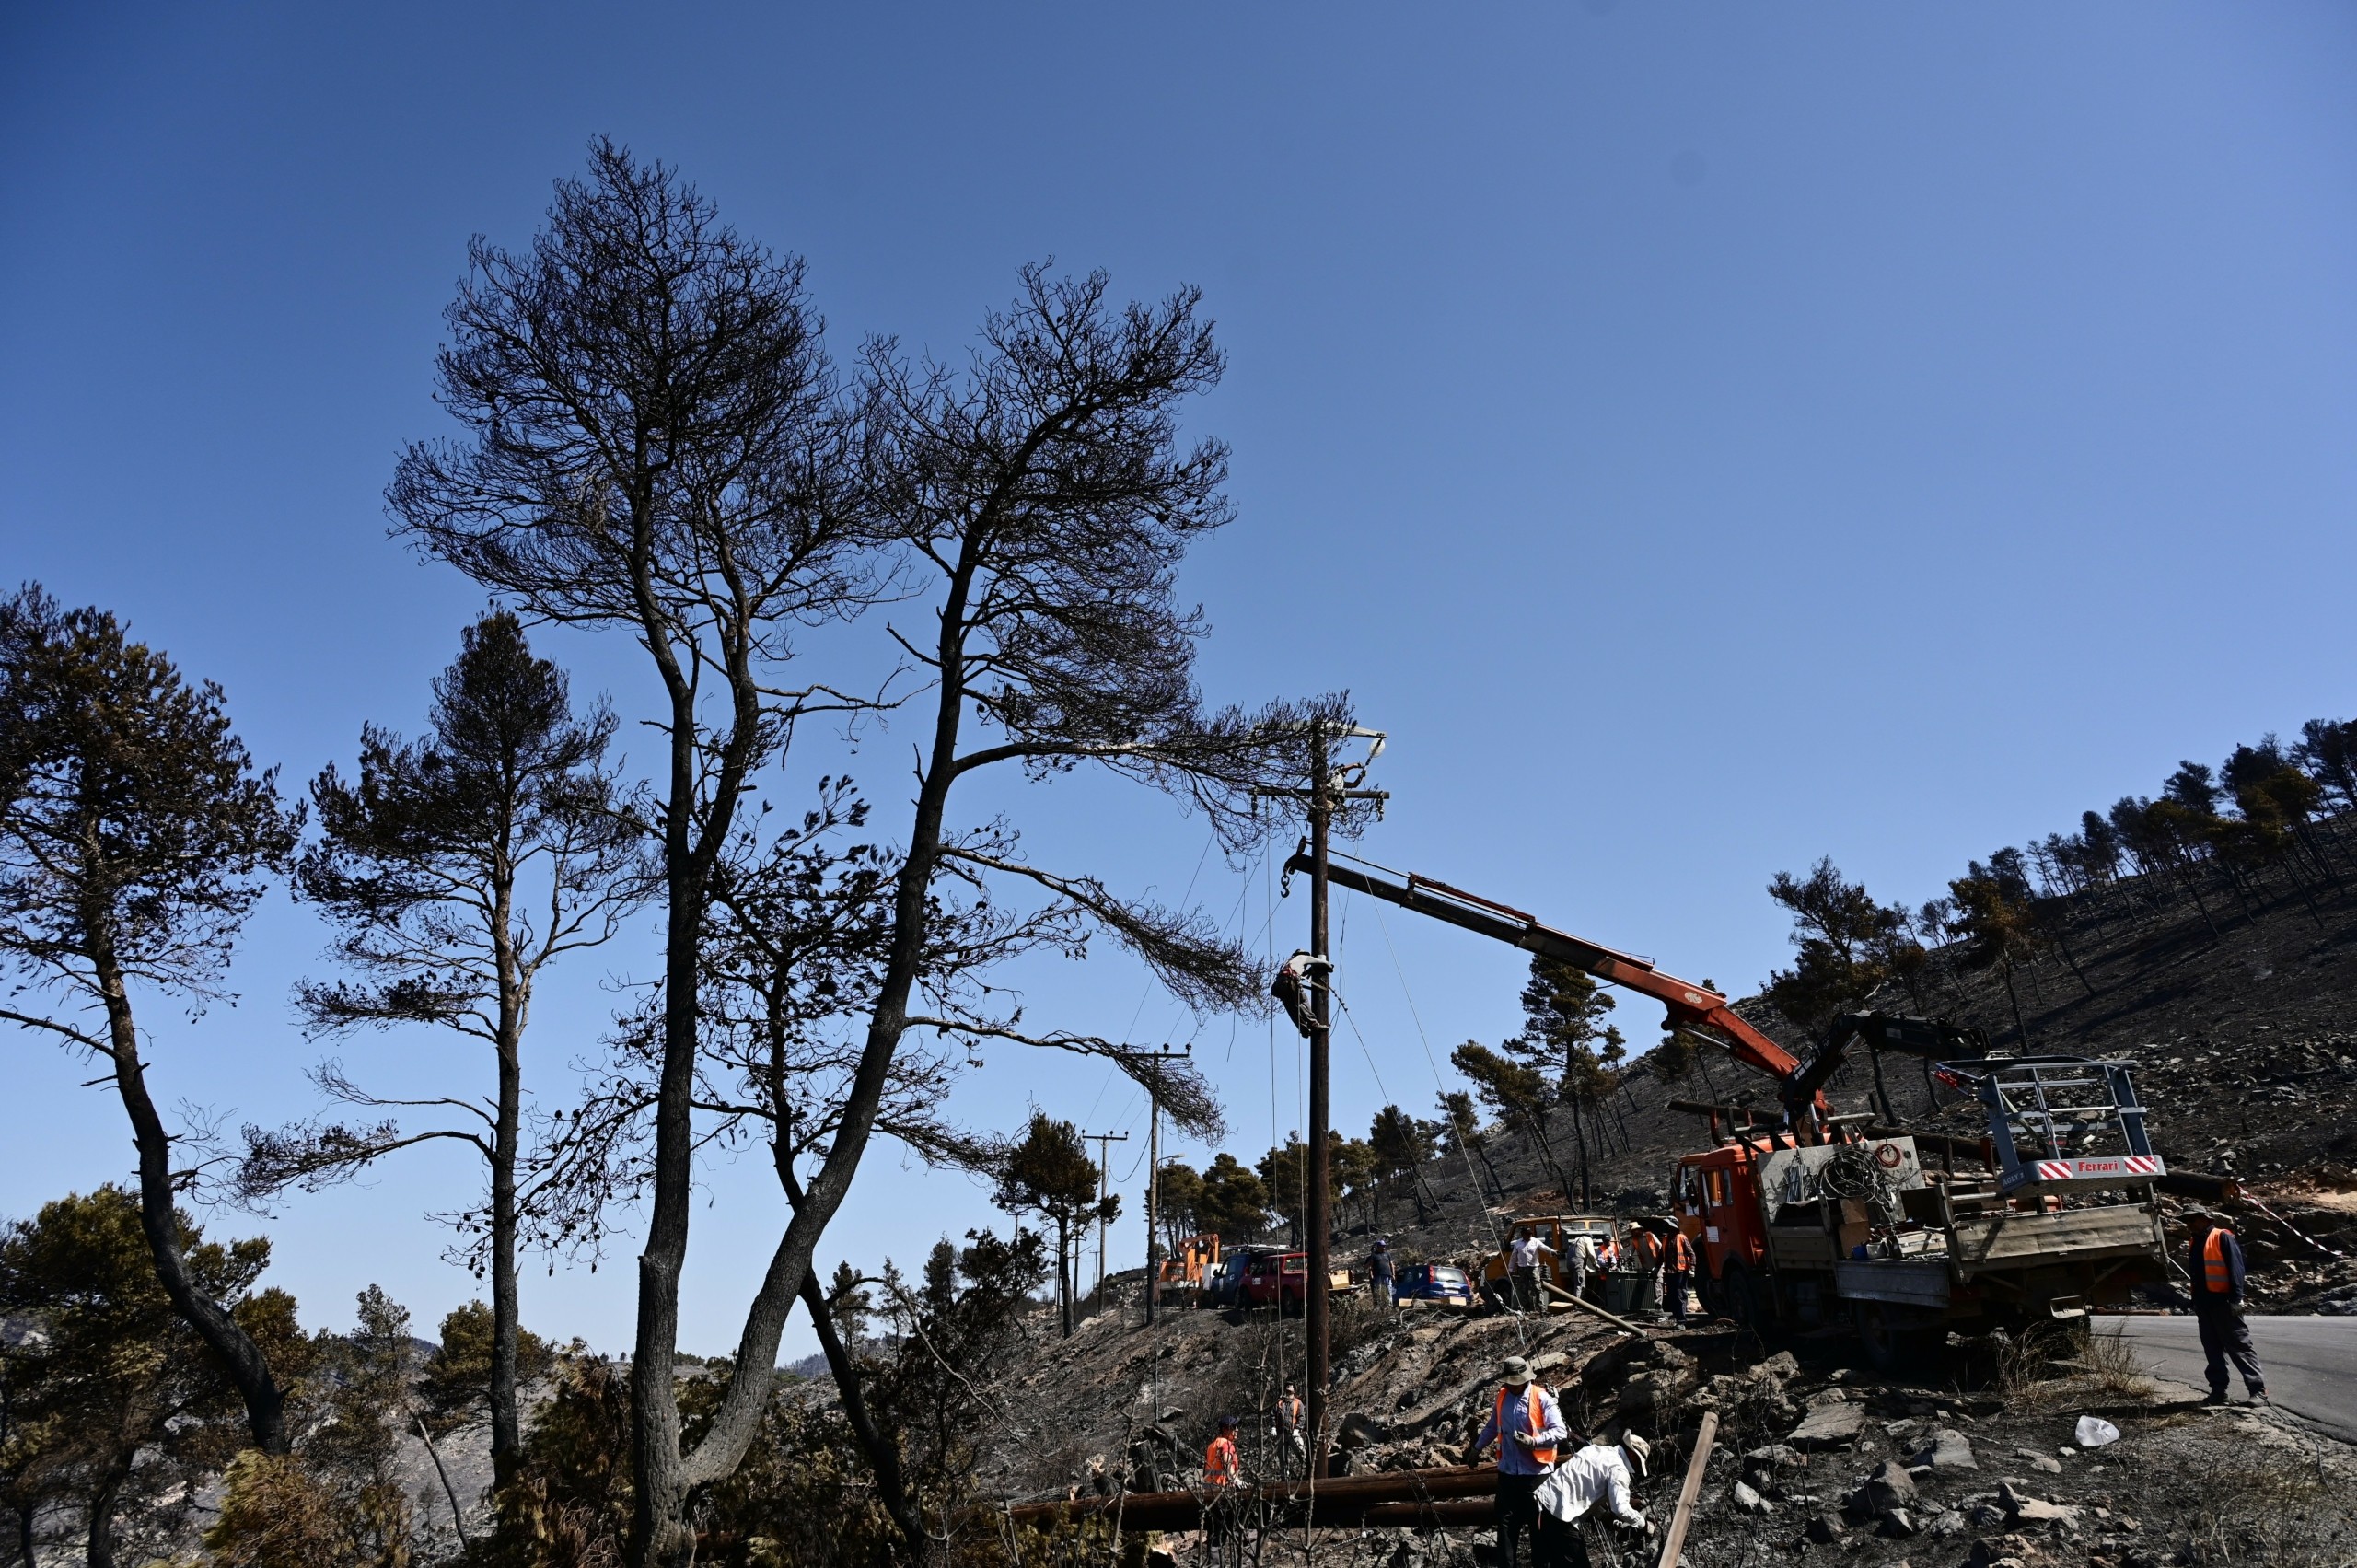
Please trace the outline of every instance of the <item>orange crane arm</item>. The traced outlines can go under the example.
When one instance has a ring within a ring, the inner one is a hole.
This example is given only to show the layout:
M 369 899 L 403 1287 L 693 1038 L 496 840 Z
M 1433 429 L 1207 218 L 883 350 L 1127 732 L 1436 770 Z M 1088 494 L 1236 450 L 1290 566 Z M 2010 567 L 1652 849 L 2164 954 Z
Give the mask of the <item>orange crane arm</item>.
M 1399 880 L 1329 862 L 1330 882 L 1580 969 L 1600 980 L 1659 1000 L 1672 1026 L 1689 1028 L 1719 1040 L 1737 1061 L 1784 1083 L 1802 1068 L 1797 1058 L 1736 1015 L 1720 993 L 1658 970 L 1649 959 L 1606 947 L 1542 924 L 1532 915 L 1413 873 Z M 1308 873 L 1312 867 L 1309 856 L 1298 853 L 1287 862 L 1286 871 Z

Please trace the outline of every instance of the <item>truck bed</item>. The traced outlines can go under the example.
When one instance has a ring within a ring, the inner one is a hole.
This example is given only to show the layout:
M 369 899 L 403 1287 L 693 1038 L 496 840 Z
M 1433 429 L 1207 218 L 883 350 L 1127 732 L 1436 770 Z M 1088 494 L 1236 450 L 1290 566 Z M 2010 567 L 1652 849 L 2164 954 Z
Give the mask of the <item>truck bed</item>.
M 2055 1263 L 2090 1261 L 2117 1257 L 2164 1255 L 2165 1244 L 2154 1215 L 2140 1205 L 2124 1204 L 2047 1213 L 1997 1212 L 1955 1216 L 1951 1260 L 1959 1277 L 1968 1279 L 1979 1273 L 2013 1271 Z

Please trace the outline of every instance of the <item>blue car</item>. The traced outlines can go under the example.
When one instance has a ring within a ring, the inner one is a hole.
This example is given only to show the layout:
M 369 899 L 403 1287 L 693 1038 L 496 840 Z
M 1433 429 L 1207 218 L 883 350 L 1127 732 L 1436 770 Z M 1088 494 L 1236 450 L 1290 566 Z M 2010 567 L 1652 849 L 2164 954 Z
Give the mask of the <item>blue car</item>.
M 1470 1307 L 1476 1304 L 1475 1292 L 1464 1271 L 1449 1264 L 1411 1264 L 1399 1268 L 1395 1283 L 1395 1298 L 1401 1303 L 1414 1302 Z

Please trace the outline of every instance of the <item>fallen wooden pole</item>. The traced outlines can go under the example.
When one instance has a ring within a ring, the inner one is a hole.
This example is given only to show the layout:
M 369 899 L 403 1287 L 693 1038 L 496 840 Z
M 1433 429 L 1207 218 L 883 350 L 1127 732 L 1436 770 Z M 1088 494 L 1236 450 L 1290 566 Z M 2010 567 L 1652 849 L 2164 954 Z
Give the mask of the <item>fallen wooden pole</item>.
M 1465 1498 L 1425 1502 L 1376 1504 L 1367 1506 L 1361 1523 L 1370 1527 L 1474 1527 L 1495 1523 L 1496 1504 L 1495 1498 Z
M 1707 1461 L 1714 1441 L 1718 1422 L 1717 1411 L 1707 1411 L 1703 1415 L 1671 1524 L 1665 1539 L 1656 1568 L 1676 1568 L 1696 1502 L 1704 1479 Z
M 1413 1524 L 1419 1509 L 1464 1500 L 1492 1510 L 1498 1482 L 1495 1465 L 1458 1466 L 1324 1480 L 1313 1486 L 1302 1481 L 1234 1488 L 1226 1500 L 1239 1506 L 1306 1507 L 1314 1525 L 1345 1525 L 1364 1522 L 1376 1508 L 1403 1509 L 1400 1524 Z M 1119 1515 L 1122 1531 L 1194 1528 L 1214 1495 L 1207 1489 L 1100 1496 L 1016 1504 L 1004 1510 L 1014 1525 L 1043 1527 Z
M 1546 1287 L 1551 1295 L 1569 1305 L 1595 1315 L 1625 1332 L 1645 1338 L 1647 1330 L 1583 1299 L 1550 1282 Z

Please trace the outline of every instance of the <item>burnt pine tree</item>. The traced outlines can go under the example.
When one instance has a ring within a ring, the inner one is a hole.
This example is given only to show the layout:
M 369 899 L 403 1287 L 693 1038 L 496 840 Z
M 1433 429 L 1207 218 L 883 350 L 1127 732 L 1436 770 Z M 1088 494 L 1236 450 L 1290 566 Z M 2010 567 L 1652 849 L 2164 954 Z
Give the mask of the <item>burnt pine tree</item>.
M 1950 882 L 1957 929 L 1965 943 L 1964 960 L 1970 968 L 1997 969 L 2003 980 L 2020 1043 L 2026 1047 L 2030 1038 L 2021 1007 L 2015 980 L 2017 970 L 2034 960 L 2042 944 L 2029 889 L 2019 878 L 2004 875 L 2002 868 L 1971 862 L 1966 876 Z
M 1557 1161 L 1547 1131 L 1547 1113 L 1556 1099 L 1554 1086 L 1545 1074 L 1477 1042 L 1469 1040 L 1451 1052 L 1451 1063 L 1473 1086 L 1474 1092 L 1500 1119 L 1509 1131 L 1522 1132 L 1536 1144 L 1546 1167 L 1568 1199 L 1574 1186 Z
M 65 610 L 34 586 L 0 605 L 0 955 L 19 980 L 0 1016 L 103 1058 L 134 1133 L 141 1225 L 164 1294 L 236 1381 L 254 1444 L 273 1454 L 286 1450 L 285 1389 L 262 1346 L 193 1272 L 174 1201 L 192 1173 L 175 1167 L 175 1143 L 150 1093 L 133 1002 L 140 991 L 198 1005 L 215 999 L 238 929 L 272 873 L 286 869 L 299 830 L 278 800 L 272 773 L 256 772 L 231 726 L 217 686 L 191 687 L 165 656 L 130 639 L 115 617 L 95 609 Z
M 1090 875 L 1051 872 L 1020 857 L 1011 824 L 960 830 L 950 812 L 959 784 L 996 770 L 1043 778 L 1089 763 L 1178 795 L 1208 811 L 1232 845 L 1268 829 L 1249 796 L 1301 753 L 1304 735 L 1350 723 L 1341 700 L 1206 716 L 1191 677 L 1201 617 L 1175 601 L 1176 570 L 1192 539 L 1227 521 L 1224 451 L 1215 442 L 1179 447 L 1175 413 L 1187 397 L 1212 385 L 1221 363 L 1190 290 L 1154 307 L 1108 308 L 1104 277 L 1061 281 L 1028 269 L 1016 305 L 985 321 L 981 343 L 964 370 L 903 366 L 879 347 L 868 362 L 894 429 L 895 457 L 883 499 L 905 542 L 911 581 L 927 585 L 928 624 L 897 641 L 931 685 L 914 708 L 919 738 L 913 796 L 888 892 L 891 929 L 848 1074 L 830 1105 L 833 1133 L 812 1164 L 747 1320 L 730 1380 L 682 1480 L 696 1486 L 726 1475 L 759 1431 L 784 1316 L 876 1132 L 911 1028 L 979 1045 L 998 1040 L 1106 1055 L 1151 1089 L 1167 1113 L 1198 1137 L 1218 1134 L 1218 1109 L 1197 1075 L 1103 1040 L 1029 1028 L 980 978 L 999 959 L 1044 945 L 1077 955 L 1095 933 L 1125 944 L 1169 991 L 1198 1011 L 1260 1007 L 1267 987 L 1251 957 L 1196 913 L 1124 900 Z M 940 931 L 969 918 L 979 890 L 1011 878 L 1033 902 L 1021 920 L 944 967 Z M 678 1496 L 679 1487 L 654 1486 L 641 1498 Z
M 483 1160 L 489 1191 L 482 1209 L 461 1223 L 474 1235 L 469 1249 L 490 1275 L 493 1323 L 488 1392 L 494 1469 L 504 1484 L 518 1455 L 518 1175 L 524 1091 L 523 1048 L 535 987 L 545 968 L 565 954 L 606 943 L 644 886 L 643 831 L 627 815 L 605 758 L 615 723 L 601 704 L 576 714 L 563 671 L 533 653 L 516 616 L 498 610 L 463 630 L 459 656 L 435 680 L 426 735 L 412 743 L 372 725 L 363 730 L 356 776 L 327 767 L 310 787 L 321 837 L 299 859 L 296 886 L 339 932 L 333 950 L 354 978 L 300 984 L 296 999 L 314 1036 L 412 1023 L 445 1028 L 481 1043 L 492 1059 L 492 1094 L 443 1099 L 458 1124 L 405 1130 L 396 1121 L 249 1131 L 239 1184 L 251 1197 L 346 1179 L 401 1148 L 452 1141 L 472 1147 Z M 314 1076 L 332 1097 L 368 1109 L 387 1106 L 330 1064 Z
M 689 1497 L 732 1474 L 764 1420 L 778 1338 L 870 1141 L 909 1028 L 1105 1051 L 1167 1092 L 1177 1076 L 1103 1042 L 1026 1032 L 1016 1016 L 981 1015 L 944 987 L 918 990 L 940 948 L 929 936 L 960 878 L 1026 877 L 1049 906 L 1029 929 L 1075 948 L 1088 928 L 1111 930 L 1192 1004 L 1257 1006 L 1264 988 L 1241 947 L 1218 942 L 1197 917 L 1125 903 L 1088 877 L 1057 877 L 1024 865 L 1000 835 L 961 835 L 948 820 L 953 785 L 995 764 L 1051 772 L 1093 760 L 1186 793 L 1245 831 L 1240 791 L 1264 780 L 1272 735 L 1297 748 L 1306 721 L 1348 722 L 1340 703 L 1204 719 L 1190 674 L 1200 619 L 1174 603 L 1175 570 L 1189 540 L 1227 519 L 1221 447 L 1177 448 L 1175 406 L 1215 379 L 1220 361 L 1190 292 L 1155 308 L 1107 310 L 1102 278 L 1061 285 L 1034 271 L 963 371 L 904 366 L 878 346 L 861 395 L 846 394 L 819 351 L 798 269 L 740 239 L 676 175 L 599 143 L 588 180 L 566 182 L 529 256 L 477 244 L 441 362 L 442 401 L 469 427 L 465 445 L 410 449 L 389 497 L 405 530 L 428 550 L 550 618 L 623 626 L 649 651 L 667 694 L 668 767 L 657 794 L 667 931 L 633 1401 L 633 1561 L 641 1565 L 691 1558 Z M 673 1367 L 692 1175 L 700 964 L 716 864 L 731 844 L 742 795 L 804 714 L 842 699 L 783 677 L 794 626 L 860 609 L 880 587 L 886 536 L 930 594 L 931 624 L 900 644 L 933 683 L 920 720 L 915 801 L 889 889 L 891 936 L 833 1123 L 749 1310 L 733 1371 L 702 1440 L 683 1452 Z
M 1880 906 L 1861 884 L 1849 881 L 1829 857 L 1820 858 L 1805 878 L 1780 871 L 1770 883 L 1769 897 L 1792 916 L 1794 961 L 1790 970 L 1771 971 L 1765 993 L 1793 1021 L 1814 1031 L 1836 1016 L 1862 1005 L 1893 972 L 1892 958 L 1907 946 L 1905 912 Z
M 877 562 L 859 483 L 872 427 L 842 395 L 803 289 L 802 264 L 742 239 L 676 174 L 602 139 L 592 146 L 588 177 L 561 181 L 546 226 L 521 255 L 476 240 L 437 365 L 438 399 L 467 432 L 459 443 L 412 445 L 387 495 L 400 531 L 424 550 L 552 621 L 621 628 L 647 652 L 663 697 L 653 721 L 665 743 L 653 795 L 665 936 L 651 1168 L 632 1368 L 636 1562 L 671 1562 L 692 1556 L 673 1368 L 691 1209 L 699 963 L 714 866 L 730 842 L 748 787 L 785 742 L 795 718 L 828 696 L 782 687 L 795 627 L 855 611 L 874 587 Z M 704 1485 L 733 1470 L 743 1445 L 729 1443 L 694 1478 Z
M 1009 1149 L 999 1170 L 993 1202 L 1012 1214 L 1037 1213 L 1051 1225 L 1055 1234 L 1056 1268 L 1062 1333 L 1068 1339 L 1074 1330 L 1074 1238 L 1089 1224 L 1116 1217 L 1120 1195 L 1110 1193 L 1100 1202 L 1097 1195 L 1099 1173 L 1074 1125 L 1034 1111 L 1023 1139 Z

